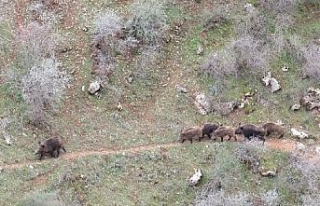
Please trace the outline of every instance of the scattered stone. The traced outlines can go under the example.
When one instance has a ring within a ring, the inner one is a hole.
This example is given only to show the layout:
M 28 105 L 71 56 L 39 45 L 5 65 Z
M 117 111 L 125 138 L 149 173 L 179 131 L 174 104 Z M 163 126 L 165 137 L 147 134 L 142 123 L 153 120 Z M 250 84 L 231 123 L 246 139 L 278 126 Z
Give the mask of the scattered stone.
M 311 87 L 307 89 L 307 94 L 301 98 L 300 102 L 302 105 L 302 106 L 306 107 L 306 109 L 310 111 L 314 109 L 319 109 L 320 107 L 320 90 L 319 88 L 315 88 Z
M 314 96 L 320 96 L 320 89 L 319 88 L 309 87 L 307 91 L 309 93 L 313 95 Z
M 122 105 L 119 103 L 118 103 L 117 107 L 118 111 L 122 111 L 123 109 Z
M 95 82 L 90 83 L 88 90 L 89 94 L 93 94 L 97 93 L 100 89 L 101 87 L 98 81 L 93 81 Z
M 0 131 L 2 131 L 3 135 L 3 137 L 5 141 L 8 145 L 11 145 L 12 143 L 10 135 L 6 132 L 8 126 L 11 122 L 12 121 L 8 118 L 2 118 L 4 119 L 0 119 Z
M 85 25 L 82 29 L 82 31 L 87 32 L 88 32 L 89 28 L 86 26 Z
M 297 130 L 298 129 L 292 128 L 291 129 L 291 134 L 292 136 L 300 139 L 304 139 L 309 137 L 309 136 L 306 132 Z
M 11 145 L 12 145 L 12 142 L 10 136 L 5 132 L 3 132 L 3 136 L 6 143 L 6 144 Z
M 200 94 L 196 96 L 195 101 L 194 103 L 197 108 L 199 113 L 205 115 L 209 114 L 211 111 L 211 104 L 208 98 L 205 94 Z
M 132 74 L 128 75 L 130 76 L 125 77 L 126 82 L 129 84 L 131 84 L 132 83 L 134 79 L 134 75 Z
M 282 88 L 281 87 L 279 83 L 276 79 L 271 76 L 271 72 L 268 72 L 267 75 L 265 75 L 262 79 L 262 80 L 267 87 L 270 86 L 271 88 L 271 92 L 273 93 L 278 91 Z
M 201 170 L 198 168 L 199 169 L 195 169 L 195 173 L 194 174 L 188 181 L 189 181 L 189 185 L 192 186 L 196 186 L 200 181 L 203 175 L 202 174 Z
M 179 92 L 183 93 L 187 93 L 188 91 L 186 88 L 180 85 L 175 85 L 175 87 L 178 91 Z
M 199 43 L 197 49 L 196 54 L 198 55 L 202 55 L 204 52 L 204 47 L 202 43 Z
M 276 171 L 271 170 L 267 170 L 265 171 L 261 171 L 260 174 L 265 177 L 275 177 L 276 175 Z
M 289 69 L 289 67 L 285 66 L 284 65 L 281 69 L 282 71 L 287 72 Z
M 301 107 L 301 105 L 299 104 L 295 104 L 291 106 L 291 110 L 294 111 L 298 111 Z

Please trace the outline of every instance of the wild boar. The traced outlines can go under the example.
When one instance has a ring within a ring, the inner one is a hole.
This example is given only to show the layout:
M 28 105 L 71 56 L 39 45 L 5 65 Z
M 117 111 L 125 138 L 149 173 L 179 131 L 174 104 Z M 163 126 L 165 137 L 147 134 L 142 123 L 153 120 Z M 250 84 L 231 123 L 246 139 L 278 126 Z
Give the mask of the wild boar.
M 58 157 L 60 153 L 60 149 L 64 149 L 63 150 L 65 153 L 66 151 L 64 147 L 63 142 L 60 137 L 56 137 L 56 136 L 48 139 L 41 143 L 39 140 L 39 148 L 36 154 L 38 154 L 40 155 L 39 160 L 42 160 L 43 156 L 47 154 L 49 154 L 53 157 Z M 56 155 L 55 153 L 56 151 Z
M 246 139 L 250 140 L 254 137 L 258 137 L 259 139 L 263 141 L 263 145 L 265 141 L 265 130 L 261 127 L 251 124 L 247 124 L 240 126 L 236 129 L 235 134 L 243 134 Z
M 178 141 L 182 143 L 186 140 L 190 140 L 191 144 L 193 140 L 194 139 L 198 139 L 198 141 L 201 141 L 201 139 L 203 132 L 203 126 L 194 126 L 183 130 L 181 130 L 180 135 L 180 137 Z
M 275 133 L 279 135 L 279 138 L 282 138 L 285 134 L 285 128 L 275 123 L 266 123 L 261 126 L 264 128 L 264 129 L 266 133 L 266 136 L 271 135 L 269 134 Z
M 213 132 L 213 134 L 215 138 L 215 140 L 218 136 L 219 137 L 221 138 L 221 142 L 223 142 L 223 138 L 226 136 L 230 137 L 227 139 L 229 140 L 233 137 L 235 140 L 236 142 L 237 140 L 235 133 L 235 129 L 230 127 L 220 126 L 218 129 Z
M 213 131 L 214 132 L 217 128 L 218 130 L 219 125 L 218 124 L 208 123 L 206 124 L 204 124 L 203 127 L 202 133 L 202 137 L 203 139 L 205 135 L 206 135 L 211 139 Z

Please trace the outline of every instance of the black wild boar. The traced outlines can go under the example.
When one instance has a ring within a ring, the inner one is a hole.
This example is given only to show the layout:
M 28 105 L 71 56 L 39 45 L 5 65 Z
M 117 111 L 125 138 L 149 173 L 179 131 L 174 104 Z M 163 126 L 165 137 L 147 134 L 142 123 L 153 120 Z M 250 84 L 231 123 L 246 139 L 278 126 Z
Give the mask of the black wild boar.
M 202 137 L 203 139 L 206 134 L 211 140 L 212 133 L 214 132 L 214 131 L 218 129 L 219 125 L 211 123 L 206 123 L 208 124 L 204 124 L 202 132 Z
M 258 137 L 261 141 L 262 139 L 264 145 L 265 140 L 265 130 L 261 127 L 251 124 L 247 124 L 240 126 L 236 129 L 235 134 L 243 134 L 246 139 L 250 140 L 255 137 Z
M 58 157 L 60 153 L 60 149 L 63 149 L 64 152 L 66 152 L 65 147 L 64 149 L 63 143 L 60 137 L 52 137 L 41 143 L 39 140 L 39 148 L 36 154 L 38 154 L 40 155 L 39 160 L 42 160 L 43 156 L 47 154 L 49 154 L 53 157 Z M 56 151 L 56 155 L 55 153 Z

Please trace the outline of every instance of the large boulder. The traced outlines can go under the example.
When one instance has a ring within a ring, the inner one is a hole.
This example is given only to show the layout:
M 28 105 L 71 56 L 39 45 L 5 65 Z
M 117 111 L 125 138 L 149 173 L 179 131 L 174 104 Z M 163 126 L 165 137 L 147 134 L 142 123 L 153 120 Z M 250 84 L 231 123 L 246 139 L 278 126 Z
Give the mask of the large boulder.
M 271 72 L 269 72 L 263 77 L 262 81 L 264 82 L 265 86 L 269 87 L 271 88 L 271 92 L 273 93 L 278 91 L 282 88 L 281 87 L 278 81 L 276 80 L 278 79 L 276 79 L 271 76 Z
M 101 86 L 99 82 L 97 81 L 93 81 L 95 82 L 90 83 L 88 89 L 89 94 L 94 94 L 100 90 Z
M 209 114 L 211 111 L 211 104 L 209 98 L 204 94 L 200 94 L 196 96 L 195 101 L 194 103 L 197 108 L 199 113 L 205 115 Z

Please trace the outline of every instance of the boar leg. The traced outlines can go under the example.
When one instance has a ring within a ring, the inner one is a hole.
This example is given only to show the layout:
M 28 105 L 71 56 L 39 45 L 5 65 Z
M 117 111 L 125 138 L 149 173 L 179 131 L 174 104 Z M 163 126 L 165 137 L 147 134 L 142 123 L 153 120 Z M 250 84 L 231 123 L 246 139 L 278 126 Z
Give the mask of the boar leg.
M 65 153 L 66 151 L 66 150 L 62 145 L 61 149 L 62 148 Z
M 39 161 L 40 159 L 41 161 L 43 157 L 43 153 L 40 153 Z

